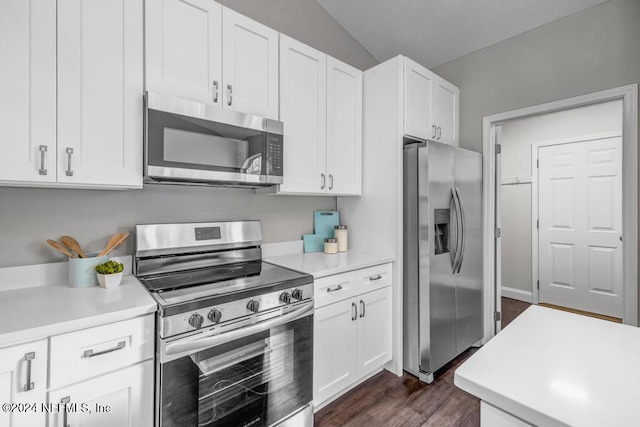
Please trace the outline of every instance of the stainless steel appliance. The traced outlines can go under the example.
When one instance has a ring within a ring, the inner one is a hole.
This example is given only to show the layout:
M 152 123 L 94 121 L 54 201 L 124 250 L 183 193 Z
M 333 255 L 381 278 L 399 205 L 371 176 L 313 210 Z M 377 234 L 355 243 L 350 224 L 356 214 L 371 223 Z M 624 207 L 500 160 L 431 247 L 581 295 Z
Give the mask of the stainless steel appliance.
M 409 143 L 404 148 L 404 329 L 404 369 L 427 383 L 432 382 L 434 372 L 483 338 L 482 245 L 482 154 L 435 142 Z
M 311 426 L 313 422 L 312 387 L 313 367 L 313 278 L 308 275 L 263 262 L 261 255 L 261 229 L 259 221 L 186 224 L 156 224 L 136 226 L 134 272 L 158 303 L 156 370 L 156 427 L 219 426 Z
M 160 183 L 216 185 L 254 188 L 283 183 L 283 123 L 276 121 L 196 102 L 150 92 L 145 95 L 145 151 L 144 178 L 146 183 Z

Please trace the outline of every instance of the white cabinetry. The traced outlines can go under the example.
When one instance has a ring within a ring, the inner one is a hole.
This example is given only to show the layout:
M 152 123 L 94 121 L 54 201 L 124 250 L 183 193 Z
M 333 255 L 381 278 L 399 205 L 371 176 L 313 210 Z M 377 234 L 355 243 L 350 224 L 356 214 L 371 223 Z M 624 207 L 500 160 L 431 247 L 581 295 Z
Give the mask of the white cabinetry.
M 404 134 L 410 136 L 421 139 L 438 141 L 455 146 L 459 145 L 458 127 L 459 115 L 459 89 L 409 58 L 404 58 Z
M 0 160 L 0 180 L 3 185 L 99 188 L 140 188 L 142 184 L 143 0 L 120 2 L 93 2 L 82 0 L 61 0 L 57 2 L 22 2 L 11 0 L 0 5 L 0 54 L 3 58 L 0 68 L 3 77 L 0 89 L 0 129 L 4 135 L 0 144 L 3 154 Z
M 360 195 L 362 185 L 362 72 L 306 45 L 281 34 L 280 40 L 280 117 L 284 124 L 284 183 L 276 189 L 278 194 L 345 195 Z M 265 189 L 263 193 L 273 192 L 273 189 Z
M 278 32 L 210 0 L 155 0 L 146 2 L 146 89 L 161 93 L 278 120 Z
M 173 96 L 180 97 L 208 104 L 221 105 L 222 65 L 222 5 L 210 0 L 146 0 L 146 89 Z
M 71 425 L 151 427 L 153 420 L 153 365 L 154 343 L 154 319 L 152 315 L 145 316 L 51 337 L 50 342 L 50 380 L 49 403 L 60 403 L 77 404 L 77 410 L 73 410 L 51 413 L 49 419 L 49 426 L 66 426 L 65 422 Z M 91 412 L 81 410 L 81 404 L 86 404 Z
M 5 181 L 56 182 L 56 3 L 48 0 L 34 0 L 30 2 L 22 0 L 3 0 L 0 7 L 0 90 L 0 180 Z
M 45 425 L 45 417 L 39 405 L 46 402 L 47 374 L 47 339 L 1 349 L 0 350 L 0 404 L 17 404 L 38 405 L 34 410 L 16 409 L 12 411 L 0 411 L 0 425 L 8 427 L 25 427 Z
M 315 280 L 314 293 L 317 307 L 314 316 L 314 406 L 321 407 L 391 360 L 392 354 L 392 343 L 391 268 L 391 263 L 383 265 L 327 277 Z

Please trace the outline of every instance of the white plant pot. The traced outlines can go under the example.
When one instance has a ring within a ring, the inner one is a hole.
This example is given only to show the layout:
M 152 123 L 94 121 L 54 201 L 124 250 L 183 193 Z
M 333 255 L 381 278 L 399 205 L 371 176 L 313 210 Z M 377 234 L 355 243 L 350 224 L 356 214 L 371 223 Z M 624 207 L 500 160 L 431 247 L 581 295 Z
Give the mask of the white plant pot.
M 96 272 L 99 286 L 107 289 L 116 287 L 120 285 L 123 276 L 123 272 L 118 273 L 110 274 L 103 274 L 97 273 Z

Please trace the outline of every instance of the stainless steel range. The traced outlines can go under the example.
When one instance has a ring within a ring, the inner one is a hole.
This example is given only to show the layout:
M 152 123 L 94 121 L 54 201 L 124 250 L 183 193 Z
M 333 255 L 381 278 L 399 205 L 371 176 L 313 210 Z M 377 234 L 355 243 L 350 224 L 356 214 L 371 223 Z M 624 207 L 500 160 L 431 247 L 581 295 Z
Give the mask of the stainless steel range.
M 301 426 L 313 424 L 312 386 L 313 358 L 313 280 L 312 276 L 263 262 L 261 247 L 261 227 L 259 221 L 179 224 L 153 224 L 136 226 L 134 272 L 158 303 L 157 328 L 156 397 L 156 426 Z

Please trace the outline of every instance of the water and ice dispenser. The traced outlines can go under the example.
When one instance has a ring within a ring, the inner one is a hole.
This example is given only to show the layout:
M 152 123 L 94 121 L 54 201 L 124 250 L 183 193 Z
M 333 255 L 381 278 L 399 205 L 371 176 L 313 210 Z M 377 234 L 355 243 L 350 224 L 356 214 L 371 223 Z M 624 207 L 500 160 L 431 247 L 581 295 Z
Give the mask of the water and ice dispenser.
M 434 222 L 435 226 L 434 241 L 435 253 L 436 255 L 445 253 L 449 253 L 449 239 L 450 209 L 434 209 Z

